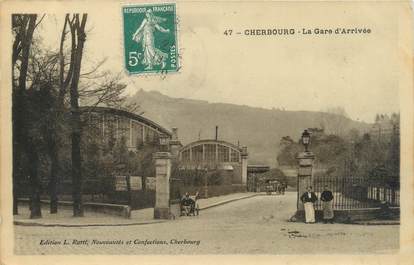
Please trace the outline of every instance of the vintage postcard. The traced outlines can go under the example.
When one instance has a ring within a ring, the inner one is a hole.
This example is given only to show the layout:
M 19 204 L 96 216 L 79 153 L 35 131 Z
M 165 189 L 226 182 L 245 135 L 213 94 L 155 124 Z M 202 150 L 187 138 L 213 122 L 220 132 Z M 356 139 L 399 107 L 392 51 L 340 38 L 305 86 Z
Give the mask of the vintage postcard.
M 0 4 L 1 52 L 1 241 L 0 261 L 6 265 L 51 264 L 412 264 L 414 245 L 413 212 L 413 34 L 412 5 L 408 1 L 59 1 L 4 1 Z

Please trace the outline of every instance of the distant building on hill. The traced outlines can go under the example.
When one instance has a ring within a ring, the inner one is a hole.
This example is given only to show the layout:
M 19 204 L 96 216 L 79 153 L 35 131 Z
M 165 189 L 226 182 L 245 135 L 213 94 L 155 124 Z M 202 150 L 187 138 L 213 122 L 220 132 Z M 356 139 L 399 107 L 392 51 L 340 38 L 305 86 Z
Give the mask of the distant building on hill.
M 372 126 L 370 130 L 370 135 L 374 138 L 386 140 L 390 138 L 393 135 L 399 135 L 400 117 L 398 116 L 400 115 L 395 113 L 390 116 L 389 116 L 385 114 L 378 114 L 376 117 L 375 122 Z

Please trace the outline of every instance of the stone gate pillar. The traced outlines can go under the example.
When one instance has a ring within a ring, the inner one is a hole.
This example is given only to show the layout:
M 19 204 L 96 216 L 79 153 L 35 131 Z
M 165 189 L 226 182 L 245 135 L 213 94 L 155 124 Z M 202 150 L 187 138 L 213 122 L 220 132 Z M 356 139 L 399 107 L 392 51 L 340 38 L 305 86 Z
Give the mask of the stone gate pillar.
M 179 151 L 182 146 L 182 145 L 178 138 L 178 128 L 174 127 L 173 129 L 172 127 L 172 137 L 170 141 L 169 142 L 170 151 L 173 158 L 174 159 L 178 159 L 179 153 Z
M 247 185 L 247 176 L 248 158 L 247 147 L 244 146 L 242 149 L 241 158 L 242 167 L 241 176 L 241 182 L 243 185 Z
M 304 210 L 303 205 L 300 200 L 300 196 L 305 192 L 308 186 L 312 186 L 313 184 L 313 179 L 312 175 L 313 167 L 313 162 L 315 158 L 314 154 L 311 152 L 302 152 L 297 156 L 298 164 L 298 172 L 297 189 L 298 193 L 297 200 L 297 210 L 301 210 L 302 211 Z
M 156 177 L 156 189 L 155 200 L 154 215 L 154 219 L 169 219 L 170 213 L 170 207 L 169 203 L 170 197 L 170 186 L 171 164 L 171 154 L 168 152 L 156 152 L 153 157 L 155 161 Z
M 297 210 L 295 214 L 291 219 L 293 221 L 304 220 L 304 208 L 303 204 L 300 200 L 301 195 L 305 192 L 308 186 L 313 186 L 313 163 L 316 156 L 311 152 L 307 151 L 301 153 L 296 157 L 298 161 L 298 165 L 297 188 Z

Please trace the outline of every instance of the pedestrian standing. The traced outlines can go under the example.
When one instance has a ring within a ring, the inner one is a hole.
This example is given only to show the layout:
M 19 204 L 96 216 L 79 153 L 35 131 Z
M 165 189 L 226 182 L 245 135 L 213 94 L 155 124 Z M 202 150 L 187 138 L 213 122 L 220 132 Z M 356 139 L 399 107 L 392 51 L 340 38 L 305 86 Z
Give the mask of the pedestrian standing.
M 199 191 L 197 190 L 194 196 L 194 213 L 197 215 L 199 215 L 199 206 L 198 201 L 200 198 Z
M 332 223 L 333 223 L 334 214 L 333 207 L 333 201 L 334 197 L 332 192 L 329 189 L 327 185 L 325 185 L 324 190 L 321 194 L 321 196 L 320 198 L 322 202 L 323 215 L 323 219 L 325 224 L 329 222 Z
M 283 196 L 285 193 L 286 185 L 287 187 L 286 183 L 283 183 L 282 185 L 282 189 L 281 190 Z
M 315 223 L 315 213 L 314 204 L 317 200 L 317 196 L 316 195 L 312 190 L 312 186 L 308 186 L 307 189 L 307 191 L 301 196 L 301 200 L 304 205 L 305 215 L 305 223 Z

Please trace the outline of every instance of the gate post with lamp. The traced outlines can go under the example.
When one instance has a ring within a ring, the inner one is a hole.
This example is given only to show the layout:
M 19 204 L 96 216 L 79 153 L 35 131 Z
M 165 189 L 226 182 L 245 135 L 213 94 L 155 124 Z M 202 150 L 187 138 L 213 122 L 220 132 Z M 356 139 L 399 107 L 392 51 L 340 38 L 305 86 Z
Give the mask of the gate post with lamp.
M 307 149 L 310 143 L 310 134 L 306 128 L 302 134 L 301 141 L 305 148 L 305 151 L 298 154 L 296 158 L 298 161 L 298 165 L 297 188 L 297 209 L 295 215 L 291 219 L 292 221 L 296 221 L 304 219 L 304 207 L 300 200 L 301 195 L 306 191 L 308 186 L 312 186 L 313 182 L 313 164 L 315 156 L 312 152 Z

